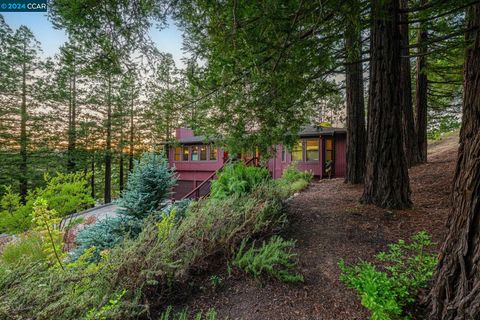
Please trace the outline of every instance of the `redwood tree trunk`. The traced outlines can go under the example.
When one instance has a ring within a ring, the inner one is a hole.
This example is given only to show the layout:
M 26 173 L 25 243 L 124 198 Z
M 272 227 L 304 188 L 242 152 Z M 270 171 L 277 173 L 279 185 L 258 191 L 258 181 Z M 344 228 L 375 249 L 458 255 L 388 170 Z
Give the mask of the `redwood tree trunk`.
M 371 61 L 368 122 L 367 139 L 368 137 L 364 193 L 361 202 L 371 204 L 386 208 L 406 208 L 411 206 L 409 180 L 406 160 L 403 147 L 401 98 L 399 89 L 401 61 L 400 56 L 399 8 L 398 0 L 372 0 Z
M 26 128 L 28 113 L 27 115 L 26 96 L 27 87 L 26 84 L 27 69 L 26 60 L 26 39 L 24 39 L 23 48 L 22 80 L 22 99 L 21 106 L 20 145 L 20 153 L 19 178 L 19 190 L 22 202 L 25 203 L 27 194 L 28 184 L 27 176 L 28 176 L 27 169 L 28 171 L 27 160 L 27 133 Z
M 410 61 L 409 38 L 408 13 L 404 12 L 400 16 L 401 24 L 399 25 L 401 38 L 401 56 L 400 85 L 402 112 L 402 117 L 404 140 L 404 147 L 407 163 L 408 166 L 412 166 L 420 162 L 420 158 L 419 153 L 415 129 L 413 105 L 412 100 L 411 69 Z M 408 9 L 408 0 L 400 0 L 400 8 L 406 10 Z
M 111 77 L 109 74 L 108 79 L 107 113 L 106 132 L 106 139 L 105 162 L 105 176 L 104 183 L 105 181 L 104 192 L 104 203 L 111 203 L 111 170 L 112 154 L 111 145 L 112 123 L 112 116 L 111 93 Z
M 453 204 L 448 223 L 449 230 L 441 251 L 440 260 L 436 270 L 434 284 L 430 293 L 431 319 L 449 320 L 480 319 L 480 31 L 480 3 L 469 8 L 467 15 L 468 24 L 466 37 L 467 43 L 464 78 L 463 117 L 460 135 L 460 143 L 453 187 Z
M 348 23 L 345 32 L 345 47 L 347 56 L 346 65 L 346 99 L 347 121 L 347 146 L 346 150 L 347 156 L 347 173 L 345 178 L 345 182 L 354 184 L 363 183 L 364 179 L 366 150 L 365 108 L 364 103 L 363 76 L 363 70 L 361 60 L 361 30 L 359 26 L 359 14 L 360 10 L 357 8 L 352 9 L 352 16 L 347 19 Z M 353 1 L 351 4 L 356 5 L 358 1 Z M 354 24 L 354 19 L 358 22 Z
M 91 169 L 91 174 L 92 172 L 91 178 L 91 182 L 90 180 L 91 186 L 91 195 L 93 199 L 96 199 L 95 181 L 95 151 L 92 151 Z
M 124 189 L 124 158 L 123 151 L 120 151 L 119 158 L 120 156 L 119 163 L 119 188 L 120 194 Z
M 132 97 L 130 113 L 130 125 L 129 150 L 129 172 L 132 172 L 133 168 L 134 158 L 134 98 Z
M 71 81 L 70 90 L 70 113 L 69 118 L 68 141 L 68 156 L 67 167 L 70 172 L 74 172 L 76 165 L 75 157 L 76 149 L 76 74 L 75 67 L 73 67 L 73 70 L 70 81 Z
M 427 99 L 428 81 L 425 69 L 426 67 L 426 58 L 427 48 L 426 44 L 427 40 L 427 30 L 425 30 L 425 26 L 422 22 L 419 26 L 417 37 L 418 49 L 418 54 L 416 68 L 416 99 L 415 128 L 419 153 L 419 162 L 422 163 L 427 162 Z M 425 5 L 427 0 L 422 0 L 421 5 Z

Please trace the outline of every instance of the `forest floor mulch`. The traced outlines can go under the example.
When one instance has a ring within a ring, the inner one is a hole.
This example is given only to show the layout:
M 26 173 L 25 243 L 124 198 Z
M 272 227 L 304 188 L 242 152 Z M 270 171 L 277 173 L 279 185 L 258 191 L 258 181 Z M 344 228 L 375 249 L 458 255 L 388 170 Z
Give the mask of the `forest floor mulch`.
M 191 310 L 206 310 L 214 307 L 220 319 L 312 319 L 339 320 L 368 319 L 368 313 L 361 305 L 356 293 L 346 288 L 339 280 L 340 272 L 337 263 L 342 258 L 348 263 L 358 262 L 360 259 L 369 260 L 378 252 L 386 249 L 387 245 L 400 239 L 406 239 L 421 230 L 427 230 L 439 247 L 446 231 L 445 224 L 449 211 L 450 193 L 458 145 L 458 136 L 454 135 L 430 145 L 428 163 L 410 168 L 410 180 L 412 192 L 413 208 L 408 210 L 387 210 L 368 205 L 362 205 L 358 202 L 363 190 L 362 186 L 345 185 L 342 179 L 322 180 L 314 183 L 290 201 L 288 208 L 290 224 L 282 235 L 286 238 L 297 240 L 296 250 L 299 260 L 299 271 L 305 276 L 305 282 L 295 285 L 269 281 L 261 285 L 250 277 L 237 273 L 222 282 L 216 289 L 208 288 L 208 281 L 205 285 L 206 289 L 195 294 L 181 305 Z

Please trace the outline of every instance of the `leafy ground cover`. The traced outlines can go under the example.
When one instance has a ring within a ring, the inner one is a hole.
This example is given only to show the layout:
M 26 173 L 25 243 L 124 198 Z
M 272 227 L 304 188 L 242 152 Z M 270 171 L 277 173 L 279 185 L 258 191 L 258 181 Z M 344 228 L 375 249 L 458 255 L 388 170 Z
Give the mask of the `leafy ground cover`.
M 0 317 L 15 318 L 58 319 L 88 319 L 97 318 L 114 319 L 140 317 L 147 318 L 160 316 L 170 304 L 186 297 L 197 288 L 203 276 L 222 265 L 226 266 L 242 241 L 247 241 L 270 234 L 273 229 L 282 227 L 285 222 L 284 201 L 300 188 L 296 185 L 266 178 L 259 180 L 249 178 L 247 173 L 247 179 L 239 178 L 235 181 L 253 181 L 254 187 L 231 193 L 229 197 L 215 196 L 189 204 L 184 213 L 180 214 L 175 206 L 166 206 L 158 204 L 143 218 L 141 230 L 135 238 L 126 233 L 123 239 L 98 250 L 96 240 L 91 238 L 90 246 L 82 247 L 82 254 L 77 257 L 64 259 L 62 269 L 48 259 L 34 259 L 29 263 L 19 262 L 13 265 L 0 264 Z M 295 178 L 290 178 L 291 182 L 306 180 L 300 185 L 305 186 L 309 176 L 299 175 Z M 257 169 L 247 169 L 256 176 L 261 176 Z M 208 313 L 208 309 L 188 309 L 192 310 L 204 310 Z M 142 183 L 137 189 L 144 190 Z M 136 189 L 127 187 L 127 192 Z
M 361 186 L 346 185 L 341 178 L 314 182 L 305 191 L 287 202 L 286 213 L 290 223 L 280 234 L 284 239 L 296 239 L 295 252 L 299 258 L 298 269 L 305 281 L 294 285 L 271 280 L 264 280 L 261 287 L 254 278 L 233 270 L 231 275 L 218 273 L 217 277 L 223 279 L 215 289 L 211 289 L 210 279 L 206 279 L 203 290 L 195 292 L 190 298 L 175 305 L 176 309 L 207 310 L 213 307 L 217 312 L 219 319 L 243 319 L 247 320 L 262 319 L 333 319 L 338 320 L 367 319 L 372 315 L 362 305 L 356 291 L 348 288 L 340 280 L 341 271 L 337 263 L 344 258 L 346 265 L 354 265 L 362 260 L 373 262 L 373 257 L 379 252 L 387 250 L 390 243 L 395 243 L 400 239 L 409 239 L 413 235 L 424 230 L 431 234 L 435 252 L 446 234 L 445 222 L 449 212 L 451 183 L 457 153 L 458 137 L 452 136 L 437 142 L 429 149 L 429 163 L 410 169 L 410 174 L 414 207 L 409 210 L 386 210 L 367 205 L 357 204 L 363 190 Z M 412 313 L 419 319 L 428 319 L 419 309 Z M 429 291 L 420 289 L 420 299 Z

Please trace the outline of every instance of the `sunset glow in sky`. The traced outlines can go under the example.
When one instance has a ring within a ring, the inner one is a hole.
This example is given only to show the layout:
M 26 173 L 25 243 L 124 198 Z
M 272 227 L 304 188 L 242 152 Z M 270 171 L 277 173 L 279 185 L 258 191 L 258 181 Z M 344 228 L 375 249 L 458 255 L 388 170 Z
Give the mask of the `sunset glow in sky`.
M 11 28 L 16 29 L 20 26 L 24 25 L 30 28 L 34 34 L 37 40 L 41 42 L 44 57 L 52 56 L 58 52 L 60 47 L 67 39 L 66 31 L 54 29 L 52 23 L 48 20 L 47 13 L 39 12 L 5 12 L 1 13 L 4 17 L 6 22 Z M 159 31 L 154 25 L 150 31 L 150 37 L 157 45 L 157 49 L 166 53 L 171 53 L 176 63 L 180 68 L 183 64 L 180 59 L 184 56 L 182 52 L 182 32 L 177 28 L 172 20 L 168 20 L 168 28 Z

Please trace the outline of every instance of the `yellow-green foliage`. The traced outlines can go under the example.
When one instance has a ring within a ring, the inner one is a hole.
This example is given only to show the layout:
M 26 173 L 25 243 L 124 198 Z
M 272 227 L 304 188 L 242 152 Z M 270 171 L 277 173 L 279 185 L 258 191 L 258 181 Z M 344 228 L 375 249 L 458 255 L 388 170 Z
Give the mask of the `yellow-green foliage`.
M 62 251 L 63 242 L 62 241 L 62 233 L 60 229 L 60 223 L 61 219 L 58 217 L 58 213 L 54 210 L 49 210 L 47 201 L 42 198 L 38 198 L 33 205 L 33 212 L 32 219 L 33 229 L 40 235 L 42 242 L 42 249 L 51 263 L 55 265 L 56 263 L 63 268 L 62 261 L 63 256 Z
M 54 176 L 45 174 L 44 178 L 46 186 L 42 188 L 38 188 L 32 191 L 27 195 L 26 204 L 22 205 L 18 194 L 13 193 L 11 187 L 6 187 L 4 195 L 0 201 L 0 233 L 5 233 L 14 234 L 23 232 L 28 230 L 31 227 L 33 206 L 37 198 L 41 197 L 47 201 L 49 209 L 55 209 L 60 217 L 87 209 L 92 206 L 95 202 L 91 196 L 90 188 L 88 183 L 89 175 L 81 172 L 68 174 L 58 173 Z
M 47 184 L 46 187 L 37 189 L 36 188 L 35 197 L 41 197 L 47 201 L 50 209 L 55 209 L 60 217 L 63 217 L 69 214 L 82 211 L 94 205 L 95 201 L 91 196 L 90 188 L 88 183 L 91 173 L 78 172 L 76 173 L 70 173 L 66 174 L 62 173 L 57 173 L 54 177 L 47 174 L 44 175 L 44 179 Z
M 284 170 L 281 178 L 276 181 L 278 187 L 291 194 L 292 193 L 298 192 L 304 189 L 309 185 L 313 178 L 313 173 L 310 171 L 302 171 L 298 170 L 295 164 L 291 164 Z
M 166 240 L 171 233 L 175 225 L 175 218 L 176 214 L 175 209 L 171 209 L 170 213 L 164 212 L 162 213 L 162 217 L 161 221 L 157 223 L 158 235 L 159 239 L 161 239 Z
M 371 320 L 387 320 L 410 319 L 409 315 L 404 315 L 404 307 L 414 302 L 419 288 L 426 288 L 433 274 L 437 259 L 435 254 L 428 253 L 427 248 L 432 245 L 430 237 L 426 232 L 419 232 L 413 236 L 411 242 L 400 240 L 396 243 L 388 245 L 388 252 L 381 252 L 376 256 L 379 266 L 365 261 L 353 266 L 347 266 L 342 259 L 338 264 L 342 272 L 341 279 L 348 287 L 356 289 L 361 299 L 362 305 L 371 311 Z
M 0 233 L 15 233 L 25 231 L 30 227 L 31 221 L 31 208 L 21 204 L 19 195 L 13 192 L 11 186 L 6 186 L 4 194 L 0 201 Z
M 3 210 L 2 213 L 4 213 L 13 214 L 21 205 L 21 199 L 20 195 L 13 192 L 11 186 L 5 186 L 4 189 L 5 189 L 5 193 L 3 197 L 1 198 L 0 202 L 0 206 Z
M 285 222 L 284 205 L 283 200 L 293 193 L 287 184 L 279 185 L 270 179 L 258 185 L 248 193 L 237 194 L 221 199 L 211 198 L 203 199 L 190 205 L 182 219 L 178 219 L 176 212 L 164 213 L 164 221 L 159 223 L 153 217 L 146 220 L 142 231 L 136 239 L 127 238 L 108 252 L 103 252 L 102 257 L 98 263 L 92 265 L 90 258 L 97 248 L 91 248 L 75 262 L 67 264 L 64 271 L 44 264 L 21 265 L 0 279 L 0 317 L 23 319 L 27 318 L 44 319 L 81 319 L 86 317 L 88 312 L 101 312 L 103 306 L 109 306 L 109 300 L 117 294 L 125 289 L 127 293 L 108 312 L 108 319 L 130 319 L 145 315 L 153 309 L 161 309 L 166 301 L 175 298 L 179 291 L 187 295 L 189 290 L 199 284 L 205 273 L 211 270 L 212 264 L 227 263 L 243 239 L 267 233 Z

